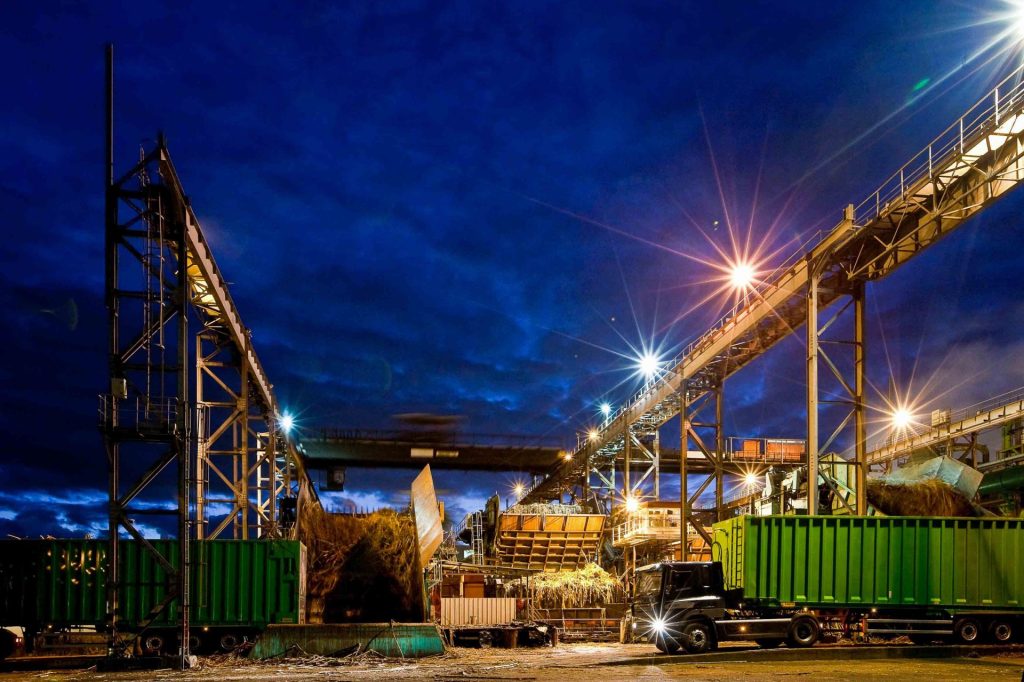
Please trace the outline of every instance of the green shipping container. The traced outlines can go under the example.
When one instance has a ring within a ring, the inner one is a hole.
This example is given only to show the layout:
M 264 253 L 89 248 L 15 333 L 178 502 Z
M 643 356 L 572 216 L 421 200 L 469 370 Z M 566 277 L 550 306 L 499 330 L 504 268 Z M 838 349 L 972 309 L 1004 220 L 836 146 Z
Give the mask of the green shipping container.
M 726 588 L 743 588 L 745 600 L 765 606 L 856 607 L 959 609 L 1024 609 L 1024 519 L 969 518 L 816 516 L 742 516 L 714 525 L 713 559 L 722 562 Z
M 192 625 L 200 627 L 228 626 L 261 629 L 271 623 L 302 623 L 305 619 L 305 549 L 299 542 L 280 540 L 265 541 L 217 540 L 192 543 Z M 104 626 L 106 612 L 105 563 L 107 544 L 105 540 L 0 540 L 0 625 L 30 627 L 84 625 Z M 122 586 L 120 592 L 121 617 L 127 628 L 134 630 L 167 593 L 167 574 L 161 565 L 138 542 L 126 541 L 120 544 Z M 153 540 L 154 546 L 175 564 L 179 555 L 176 540 Z M 176 601 L 151 624 L 155 627 L 176 625 L 178 614 Z

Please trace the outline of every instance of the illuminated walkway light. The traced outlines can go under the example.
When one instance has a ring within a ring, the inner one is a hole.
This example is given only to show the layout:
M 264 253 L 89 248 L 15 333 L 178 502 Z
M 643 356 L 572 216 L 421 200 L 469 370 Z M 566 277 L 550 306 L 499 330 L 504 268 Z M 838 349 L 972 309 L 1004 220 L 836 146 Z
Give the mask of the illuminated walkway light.
M 661 362 L 653 353 L 647 352 L 639 359 L 637 367 L 644 379 L 648 381 L 656 377 L 661 367 Z
M 740 290 L 744 290 L 750 287 L 753 283 L 755 274 L 753 268 L 750 264 L 741 262 L 734 265 L 730 272 L 730 283 L 734 289 Z
M 911 424 L 913 420 L 913 416 L 906 408 L 900 407 L 895 410 L 891 416 L 891 422 L 894 429 L 901 430 L 907 429 Z

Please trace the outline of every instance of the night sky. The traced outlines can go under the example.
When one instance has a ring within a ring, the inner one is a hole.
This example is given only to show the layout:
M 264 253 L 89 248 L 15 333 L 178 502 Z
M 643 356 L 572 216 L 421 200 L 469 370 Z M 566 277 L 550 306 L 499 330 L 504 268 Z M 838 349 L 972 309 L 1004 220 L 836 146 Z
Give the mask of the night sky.
M 95 397 L 106 387 L 106 315 L 103 306 L 103 44 L 113 41 L 117 51 L 117 168 L 126 170 L 160 129 L 283 406 L 296 414 L 302 428 L 393 428 L 395 413 L 464 415 L 463 432 L 514 434 L 568 447 L 596 419 L 599 402 L 623 402 L 639 385 L 634 358 L 642 348 L 673 356 L 732 305 L 717 266 L 747 243 L 772 268 L 865 196 L 1017 65 L 1022 53 L 1005 32 L 1006 1 L 983 2 L 622 2 L 144 3 L 4 2 L 0 8 L 0 56 L 5 64 L 0 153 L 2 345 L 0 427 L 7 443 L 0 465 L 0 533 L 74 535 L 105 532 L 106 468 Z M 892 382 L 922 409 L 961 407 L 1024 385 L 1024 320 L 1018 259 L 1024 193 L 1018 190 L 890 278 L 869 287 L 870 370 L 874 406 Z M 727 382 L 726 430 L 729 435 L 801 438 L 804 430 L 801 331 Z M 404 505 L 413 472 L 352 471 L 346 493 L 329 497 L 331 504 Z M 515 474 L 437 474 L 439 492 L 458 516 L 509 485 Z

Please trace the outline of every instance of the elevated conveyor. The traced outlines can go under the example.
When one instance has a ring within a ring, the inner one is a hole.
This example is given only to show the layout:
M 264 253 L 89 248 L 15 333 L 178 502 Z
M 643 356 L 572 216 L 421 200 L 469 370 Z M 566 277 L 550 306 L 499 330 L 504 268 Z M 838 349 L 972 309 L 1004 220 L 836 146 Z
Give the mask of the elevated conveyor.
M 1020 184 L 1024 176 L 1024 86 L 1018 82 L 1023 70 L 1019 68 L 859 203 L 846 209 L 843 221 L 804 253 L 799 253 L 767 276 L 755 290 L 680 354 L 658 378 L 647 383 L 636 395 L 603 423 L 592 438 L 579 446 L 572 459 L 558 464 L 524 497 L 525 502 L 544 501 L 572 488 L 590 470 L 611 466 L 624 450 L 626 429 L 639 425 L 655 430 L 681 411 L 680 393 L 686 385 L 690 401 L 718 385 L 807 322 L 808 300 L 813 289 L 816 312 L 826 309 L 858 285 L 884 277 Z

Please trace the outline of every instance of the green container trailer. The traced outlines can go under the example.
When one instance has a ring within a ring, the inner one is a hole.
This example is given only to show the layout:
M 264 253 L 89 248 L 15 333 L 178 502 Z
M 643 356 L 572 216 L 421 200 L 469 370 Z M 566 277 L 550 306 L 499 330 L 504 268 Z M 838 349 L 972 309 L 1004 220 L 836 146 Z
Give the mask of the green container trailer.
M 274 540 L 212 540 L 192 543 L 192 627 L 201 648 L 231 648 L 270 625 L 305 622 L 305 549 L 298 541 Z M 0 626 L 22 626 L 27 634 L 91 626 L 102 632 L 106 618 L 105 560 L 108 544 L 103 540 L 0 540 Z M 169 584 L 166 570 L 136 541 L 125 541 L 120 544 L 121 586 L 119 596 L 122 629 L 138 632 L 150 612 L 167 594 Z M 178 617 L 176 601 L 145 628 L 144 647 L 156 651 L 172 640 Z M 174 564 L 178 560 L 177 540 L 152 540 L 152 544 Z
M 1016 609 L 1024 606 L 1024 519 L 844 516 L 743 516 L 715 524 L 711 558 L 722 563 L 726 589 L 741 588 L 748 603 L 779 606 L 785 604 L 819 607 L 917 607 L 951 609 Z
M 824 632 L 846 636 L 906 635 L 916 642 L 953 639 L 966 643 L 1012 641 L 1024 627 L 1024 520 L 999 518 L 858 517 L 848 516 L 744 516 L 714 524 L 711 562 L 665 562 L 638 569 L 632 610 L 636 632 L 650 638 L 662 651 L 706 651 L 724 640 L 752 640 L 767 648 L 785 642 L 794 647 L 812 646 Z

